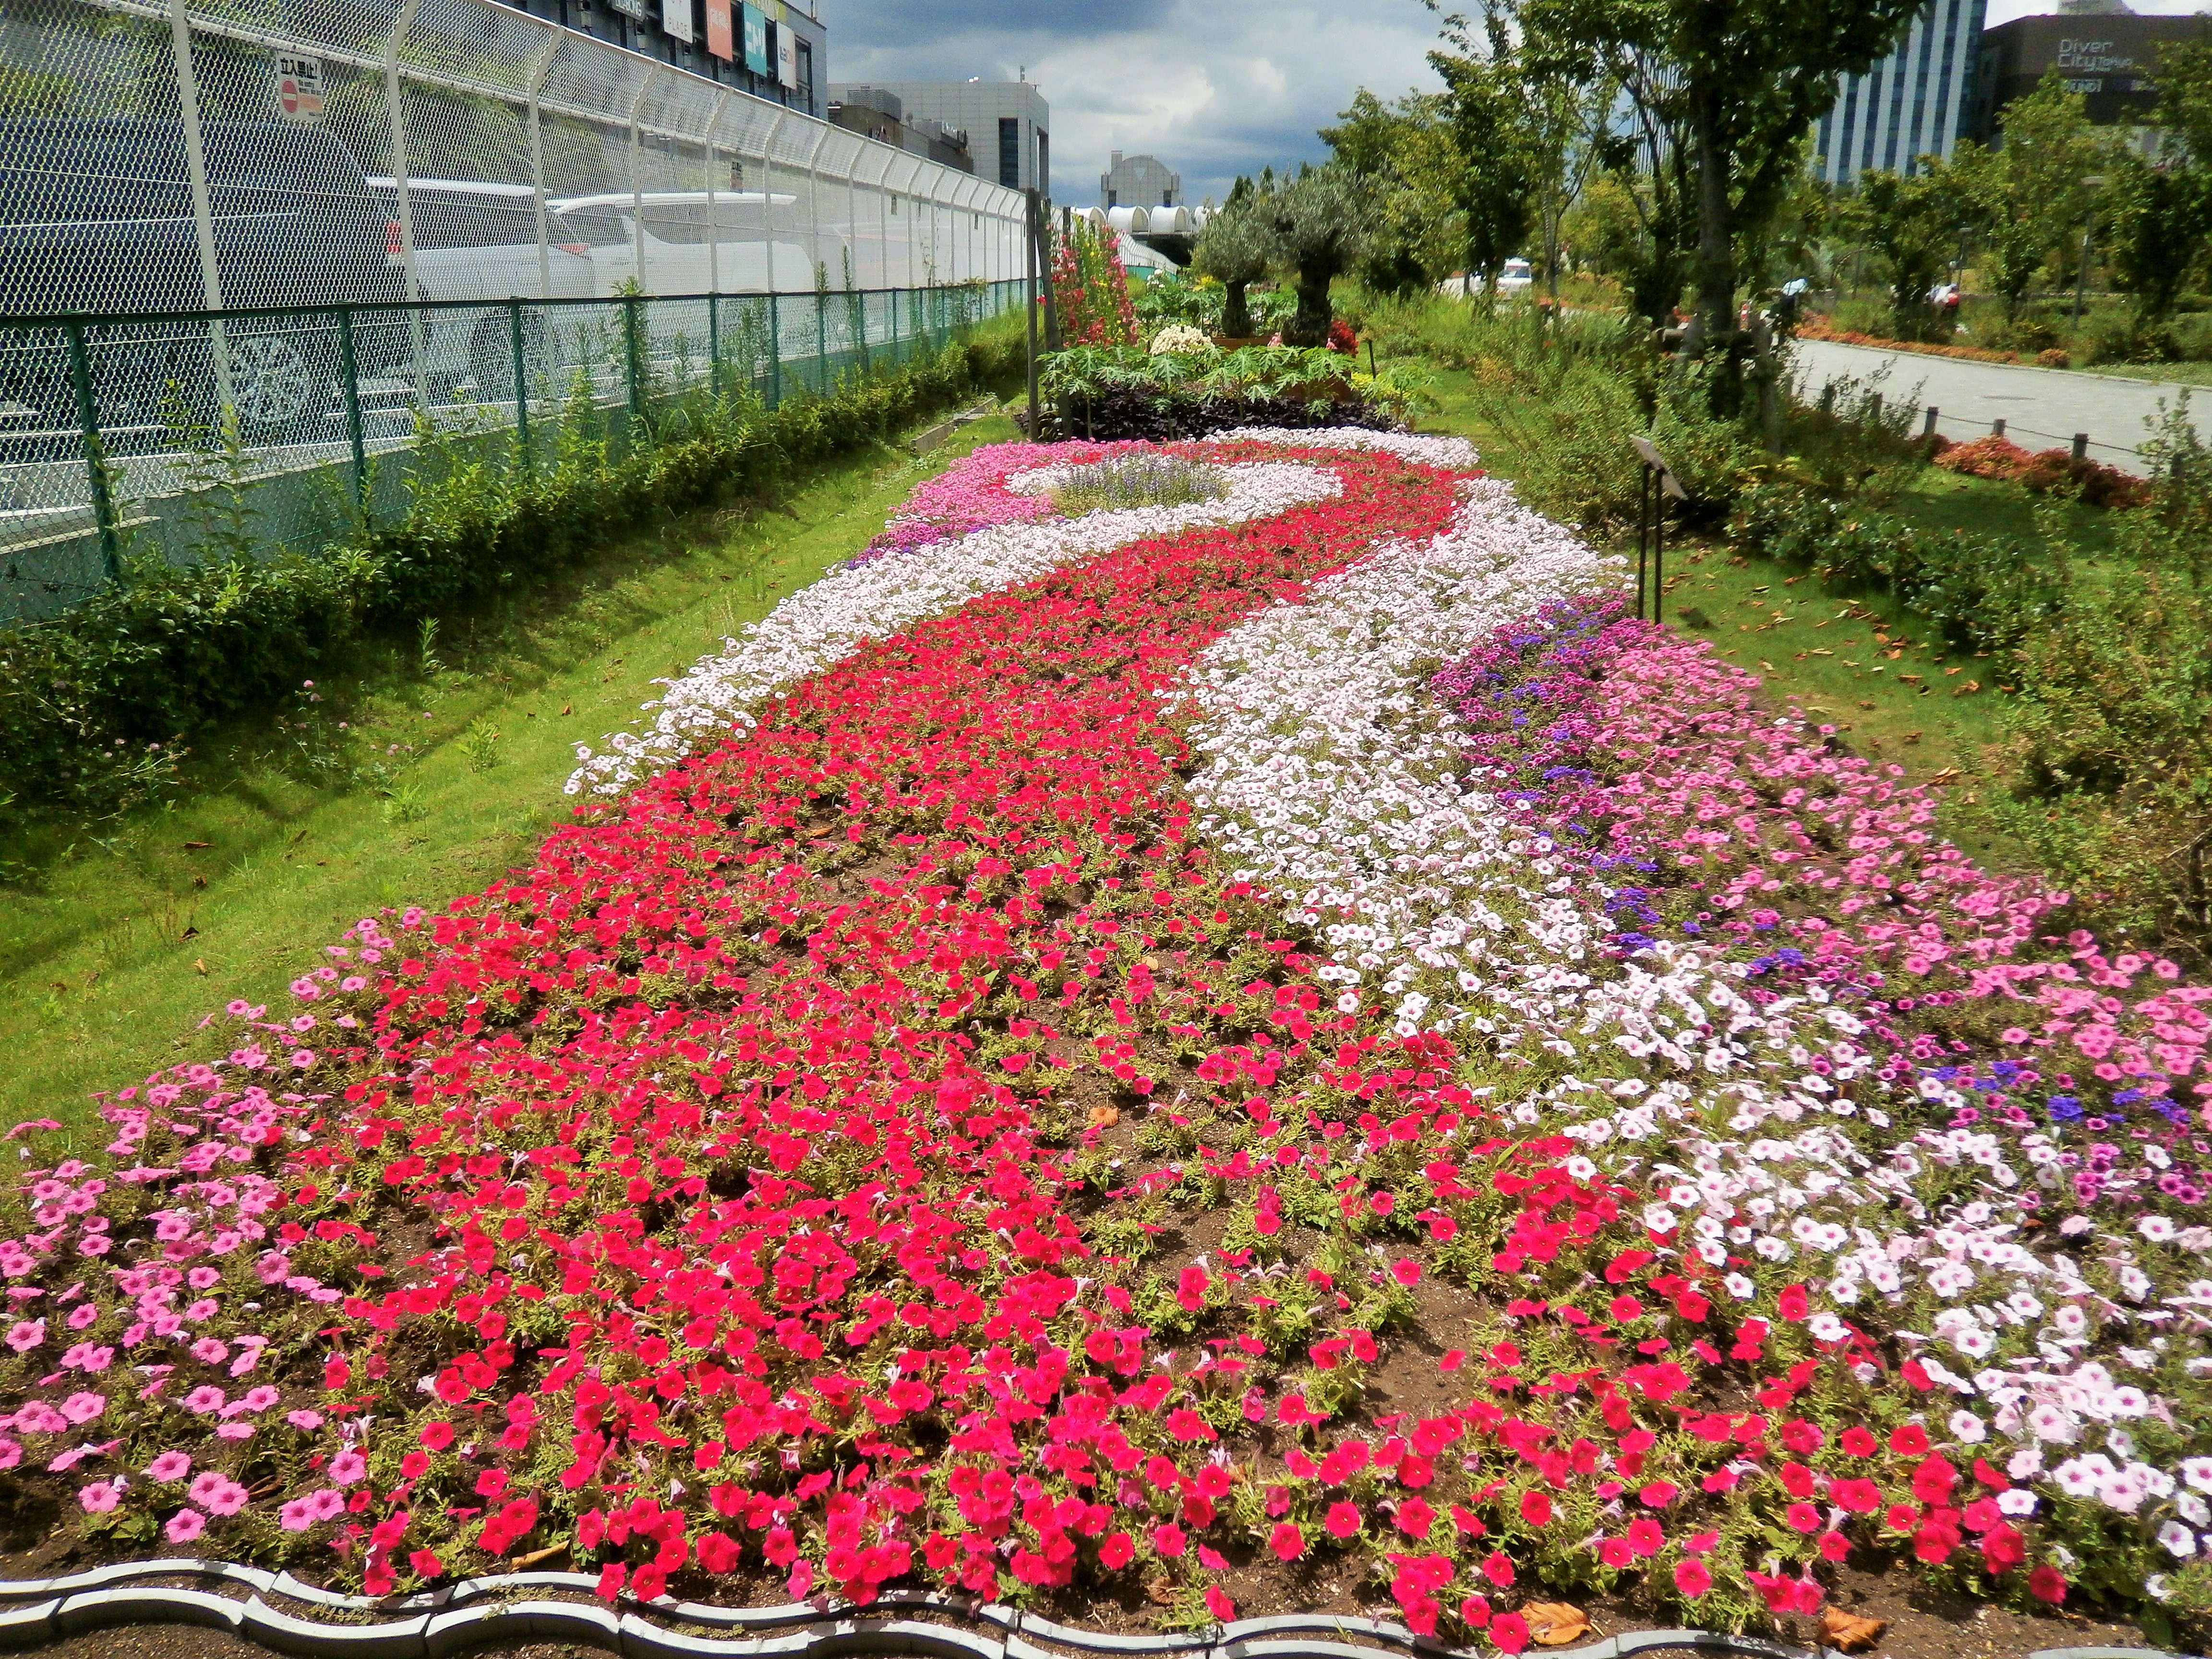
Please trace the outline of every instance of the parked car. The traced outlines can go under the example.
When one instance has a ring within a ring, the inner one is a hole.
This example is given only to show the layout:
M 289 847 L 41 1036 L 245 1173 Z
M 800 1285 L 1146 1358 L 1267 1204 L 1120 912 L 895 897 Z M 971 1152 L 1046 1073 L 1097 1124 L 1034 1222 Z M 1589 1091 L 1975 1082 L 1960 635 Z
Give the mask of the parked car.
M 143 118 L 0 118 L 0 314 L 27 317 L 200 310 L 207 300 L 181 121 Z M 404 299 L 404 283 L 386 262 L 386 216 L 353 154 L 325 130 L 281 121 L 211 121 L 202 124 L 216 270 L 225 307 L 313 307 Z M 97 416 L 104 428 L 213 422 L 222 399 L 213 331 L 204 324 L 100 325 L 87 335 Z M 229 388 L 241 435 L 254 442 L 313 434 L 329 413 L 339 352 L 335 318 L 232 319 L 223 331 Z M 77 425 L 76 388 L 60 329 L 20 329 L 0 344 L 0 392 L 54 427 Z M 405 328 L 370 322 L 358 332 L 356 354 L 364 373 L 382 372 L 406 356 Z
M 640 195 L 619 192 L 562 199 L 555 207 L 566 233 L 590 250 L 595 294 L 611 296 L 633 281 L 646 293 L 667 295 L 811 291 L 816 287 L 815 263 L 805 246 L 775 237 L 798 198 L 779 192 L 646 191 Z M 840 284 L 839 261 L 830 255 L 830 281 Z
M 590 298 L 594 293 L 595 272 L 590 248 L 547 207 L 541 258 L 539 213 L 531 185 L 491 181 L 410 179 L 407 222 L 412 235 L 416 290 L 423 300 L 500 301 L 518 298 Z M 426 384 L 441 398 L 465 382 L 489 402 L 513 397 L 513 323 L 503 306 L 497 309 L 422 312 L 415 349 Z M 532 309 L 523 313 L 525 371 L 534 396 L 547 389 L 558 396 L 563 365 L 575 360 L 567 341 L 574 331 Z M 405 280 L 397 180 L 380 176 L 367 181 L 388 211 L 386 263 Z

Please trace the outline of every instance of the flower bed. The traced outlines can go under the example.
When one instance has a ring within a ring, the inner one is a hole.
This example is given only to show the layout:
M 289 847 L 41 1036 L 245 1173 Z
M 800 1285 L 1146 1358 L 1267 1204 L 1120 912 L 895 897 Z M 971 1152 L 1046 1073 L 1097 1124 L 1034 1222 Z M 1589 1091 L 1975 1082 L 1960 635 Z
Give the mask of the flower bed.
M 2110 465 L 2075 458 L 2069 450 L 2057 447 L 2033 453 L 1996 434 L 1962 444 L 1938 435 L 1931 442 L 1930 455 L 1937 466 L 1971 476 L 2016 483 L 2038 494 L 2063 487 L 2093 506 L 2116 507 L 2136 507 L 2148 499 L 2148 488 L 2144 481 Z
M 1057 519 L 1034 512 L 1054 467 L 1097 459 L 1097 445 L 989 451 L 910 505 L 933 528 L 798 595 L 672 687 L 645 728 L 578 757 L 586 808 L 514 878 L 443 908 L 366 919 L 278 1013 L 234 1005 L 229 1053 L 118 1095 L 104 1161 L 28 1159 L 0 1261 L 14 1304 L 0 1461 L 17 1510 L 50 1505 L 59 1551 L 193 1547 L 386 1591 L 516 1560 L 572 1562 L 611 1597 L 875 1596 L 896 1583 L 1018 1599 L 1082 1620 L 1139 1594 L 1175 1623 L 1378 1600 L 1415 1632 L 1518 1652 L 1542 1597 L 1614 1595 L 1668 1621 L 1729 1625 L 1816 1613 L 1846 1557 L 2031 1603 L 2198 1595 L 2212 1473 L 2204 1390 L 2205 990 L 2065 927 L 2065 896 L 1987 875 L 1930 834 L 1931 799 L 1786 712 L 1707 650 L 1622 617 L 1620 565 L 1518 506 L 1454 440 L 1250 429 L 1171 452 L 1222 475 L 1222 500 Z

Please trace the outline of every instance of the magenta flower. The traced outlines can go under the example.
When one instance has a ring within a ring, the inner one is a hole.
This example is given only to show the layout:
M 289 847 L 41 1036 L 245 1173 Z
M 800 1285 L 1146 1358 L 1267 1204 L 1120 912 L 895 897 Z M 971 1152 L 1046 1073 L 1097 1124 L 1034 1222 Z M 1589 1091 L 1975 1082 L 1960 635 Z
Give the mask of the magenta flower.
M 88 1513 L 103 1514 L 113 1510 L 120 1501 L 121 1489 L 117 1481 L 103 1480 L 91 1483 L 81 1488 L 78 1494 L 82 1507 Z
M 171 1449 L 158 1455 L 145 1469 L 149 1478 L 163 1482 L 173 1481 L 183 1478 L 191 1468 L 191 1457 L 179 1450 Z
M 166 1527 L 166 1536 L 171 1543 L 185 1543 L 198 1538 L 205 1528 L 205 1517 L 195 1510 L 185 1508 L 171 1517 Z

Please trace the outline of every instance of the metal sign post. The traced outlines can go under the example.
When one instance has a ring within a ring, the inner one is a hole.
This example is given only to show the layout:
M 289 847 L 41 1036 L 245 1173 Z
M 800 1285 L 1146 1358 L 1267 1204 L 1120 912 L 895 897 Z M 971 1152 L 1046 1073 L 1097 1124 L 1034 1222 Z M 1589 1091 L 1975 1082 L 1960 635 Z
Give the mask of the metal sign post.
M 1038 269 L 1037 247 L 1038 192 L 1034 186 L 1025 189 L 1025 306 L 1027 336 L 1027 392 L 1029 420 L 1027 436 L 1030 442 L 1039 441 L 1039 384 L 1037 355 L 1037 298 Z
M 1657 623 L 1663 620 L 1663 531 L 1666 499 L 1686 501 L 1689 495 L 1662 454 L 1649 440 L 1638 435 L 1630 441 L 1639 456 L 1639 495 L 1638 525 L 1637 615 Z

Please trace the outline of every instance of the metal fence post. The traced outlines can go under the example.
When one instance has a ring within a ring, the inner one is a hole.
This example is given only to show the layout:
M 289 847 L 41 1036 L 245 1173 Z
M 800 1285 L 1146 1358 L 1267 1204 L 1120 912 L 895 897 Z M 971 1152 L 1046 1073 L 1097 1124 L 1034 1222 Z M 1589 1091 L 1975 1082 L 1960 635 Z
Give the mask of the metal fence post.
M 104 567 L 109 582 L 121 580 L 120 550 L 114 508 L 100 435 L 82 322 L 74 317 L 65 324 L 70 370 L 96 523 L 99 528 Z
M 529 392 L 521 303 L 518 299 L 510 299 L 507 304 L 514 392 L 517 450 L 524 476 L 532 476 L 534 470 L 529 422 Z
M 719 402 L 722 397 L 723 370 L 719 319 L 719 294 L 710 293 L 708 298 L 708 308 L 709 329 L 710 389 L 712 396 Z
M 365 525 L 369 518 L 368 489 L 355 330 L 354 307 L 342 304 L 338 308 L 340 376 L 356 506 Z
M 902 301 L 905 298 L 905 289 L 893 289 L 888 296 L 889 307 L 890 314 L 890 360 L 894 368 L 903 362 L 899 316 Z
M 629 400 L 633 422 L 641 425 L 644 413 L 643 398 L 640 310 L 642 296 L 634 293 L 623 296 L 623 325 Z
M 781 393 L 781 342 L 779 296 L 772 291 L 769 296 L 769 315 L 770 373 L 769 404 L 771 410 L 780 406 Z
M 824 296 L 817 290 L 815 300 L 817 347 L 817 376 L 814 388 L 817 396 L 825 394 L 827 387 L 826 361 L 826 313 Z

